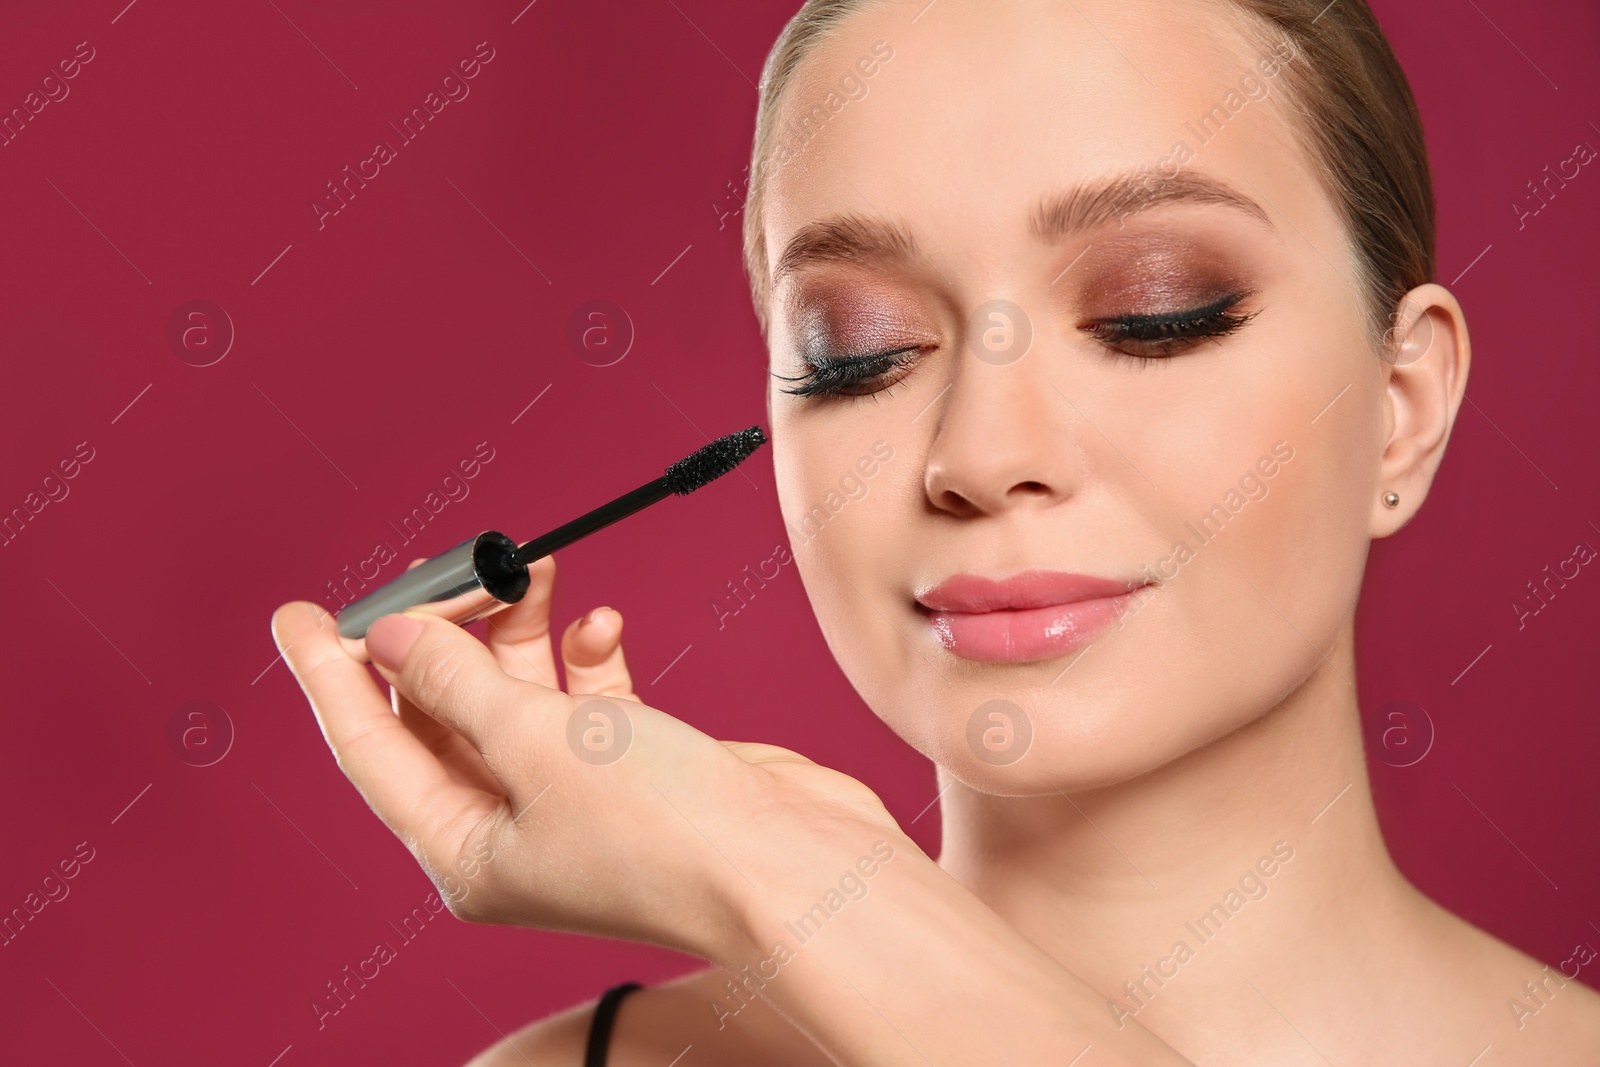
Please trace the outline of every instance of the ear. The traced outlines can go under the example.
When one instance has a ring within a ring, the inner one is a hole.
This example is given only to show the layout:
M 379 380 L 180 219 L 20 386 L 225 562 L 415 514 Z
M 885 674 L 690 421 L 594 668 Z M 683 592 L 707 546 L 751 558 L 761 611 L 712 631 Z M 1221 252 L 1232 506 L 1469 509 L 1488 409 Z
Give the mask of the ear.
M 1389 433 L 1380 461 L 1377 490 L 1372 504 L 1371 537 L 1386 537 L 1404 526 L 1420 508 L 1440 464 L 1464 394 L 1470 362 L 1470 341 L 1464 317 L 1456 298 L 1442 286 L 1430 283 L 1412 289 L 1399 303 L 1383 351 Z M 1382 497 L 1391 491 L 1400 496 L 1395 508 L 1383 506 Z

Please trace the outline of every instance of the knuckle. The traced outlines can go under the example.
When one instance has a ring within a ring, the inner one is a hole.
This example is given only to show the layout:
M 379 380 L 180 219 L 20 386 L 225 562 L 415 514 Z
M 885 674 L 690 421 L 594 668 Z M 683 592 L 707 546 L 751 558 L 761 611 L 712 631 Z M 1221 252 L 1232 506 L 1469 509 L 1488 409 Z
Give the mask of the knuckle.
M 441 891 L 441 897 L 451 915 L 460 922 L 479 923 L 485 921 L 480 911 L 473 894 L 454 896 L 446 894 Z
M 457 693 L 466 665 L 461 654 L 456 649 L 435 646 L 425 649 L 416 658 L 409 682 L 410 695 L 415 702 L 424 707 L 436 707 Z
M 454 918 L 462 922 L 481 925 L 499 925 L 505 923 L 505 916 L 490 906 L 485 893 L 478 891 L 463 897 L 445 902 L 446 906 Z

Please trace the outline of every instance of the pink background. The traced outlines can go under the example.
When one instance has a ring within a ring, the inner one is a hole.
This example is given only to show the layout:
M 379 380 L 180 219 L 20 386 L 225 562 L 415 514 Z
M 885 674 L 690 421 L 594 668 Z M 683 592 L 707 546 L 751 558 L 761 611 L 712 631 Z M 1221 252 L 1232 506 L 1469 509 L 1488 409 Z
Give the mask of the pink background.
M 383 577 L 484 527 L 528 537 L 634 485 L 712 437 L 763 420 L 764 357 L 741 272 L 737 214 L 761 59 L 797 0 L 396 2 L 101 0 L 5 6 L 0 23 L 0 109 L 16 108 L 81 40 L 95 56 L 0 154 L 5 210 L 0 510 L 19 506 L 85 441 L 94 456 L 0 552 L 10 597 L 0 910 L 10 912 L 86 840 L 94 857 L 0 953 L 0 1060 L 94 1064 L 460 1062 L 513 1028 L 625 979 L 660 981 L 699 962 L 637 946 L 436 920 L 320 1031 L 309 1003 L 426 897 L 432 886 L 339 773 L 266 630 L 271 608 L 291 596 L 330 599 L 324 584 L 360 561 L 482 441 L 495 456 Z M 1444 904 L 1552 964 L 1600 938 L 1600 864 L 1596 864 L 1600 574 L 1588 567 L 1520 631 L 1511 603 L 1581 540 L 1600 548 L 1594 320 L 1600 172 L 1589 166 L 1519 231 L 1512 202 L 1581 140 L 1600 148 L 1596 83 L 1600 14 L 1579 0 L 1539 4 L 1382 1 L 1378 9 L 1416 89 L 1434 158 L 1440 207 L 1439 281 L 1454 284 L 1472 320 L 1477 360 L 1447 463 L 1419 520 L 1374 552 L 1361 622 L 1361 699 L 1379 735 L 1378 708 L 1399 699 L 1424 707 L 1435 736 L 1420 763 L 1372 768 L 1385 822 L 1402 868 Z M 863 779 L 906 824 L 934 799 L 933 771 L 864 709 L 827 655 L 792 567 L 719 632 L 710 602 L 784 538 L 767 451 L 692 502 L 664 505 L 563 553 L 557 622 L 604 602 L 628 613 L 628 652 L 645 699 L 718 736 L 784 744 Z M 309 204 L 484 40 L 495 52 L 470 85 L 321 229 Z M 625 360 L 601 369 L 578 359 L 565 339 L 574 309 L 594 299 L 621 305 L 637 333 Z M 237 334 L 224 359 L 198 368 L 174 355 L 168 320 L 192 299 L 223 307 Z M 218 706 L 191 744 L 220 743 L 223 713 L 235 735 L 222 761 L 194 767 L 168 739 L 173 715 L 191 700 Z M 1427 731 L 1417 715 L 1380 753 L 1414 753 Z M 909 828 L 929 850 L 937 848 L 936 810 Z

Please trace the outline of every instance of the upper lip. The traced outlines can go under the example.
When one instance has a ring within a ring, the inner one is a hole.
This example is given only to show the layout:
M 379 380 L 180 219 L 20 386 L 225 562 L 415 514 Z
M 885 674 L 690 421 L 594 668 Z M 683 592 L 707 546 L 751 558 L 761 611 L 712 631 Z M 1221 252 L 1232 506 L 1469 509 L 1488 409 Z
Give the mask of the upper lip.
M 996 580 L 972 574 L 955 574 L 917 596 L 917 602 L 930 611 L 964 613 L 982 613 L 1006 610 L 1024 610 L 1124 594 L 1144 583 L 1047 570 L 1033 569 Z

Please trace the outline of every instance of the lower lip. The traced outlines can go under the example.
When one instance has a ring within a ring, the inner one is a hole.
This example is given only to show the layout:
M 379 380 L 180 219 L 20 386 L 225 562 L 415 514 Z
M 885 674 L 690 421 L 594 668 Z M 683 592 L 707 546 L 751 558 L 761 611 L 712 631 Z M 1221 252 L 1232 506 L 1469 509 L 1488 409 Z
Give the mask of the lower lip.
M 980 613 L 935 611 L 928 614 L 936 637 L 945 649 L 965 659 L 987 662 L 1022 662 L 1048 659 L 1081 648 L 1124 611 L 1137 591 L 1118 595 L 1030 609 L 1003 610 Z

